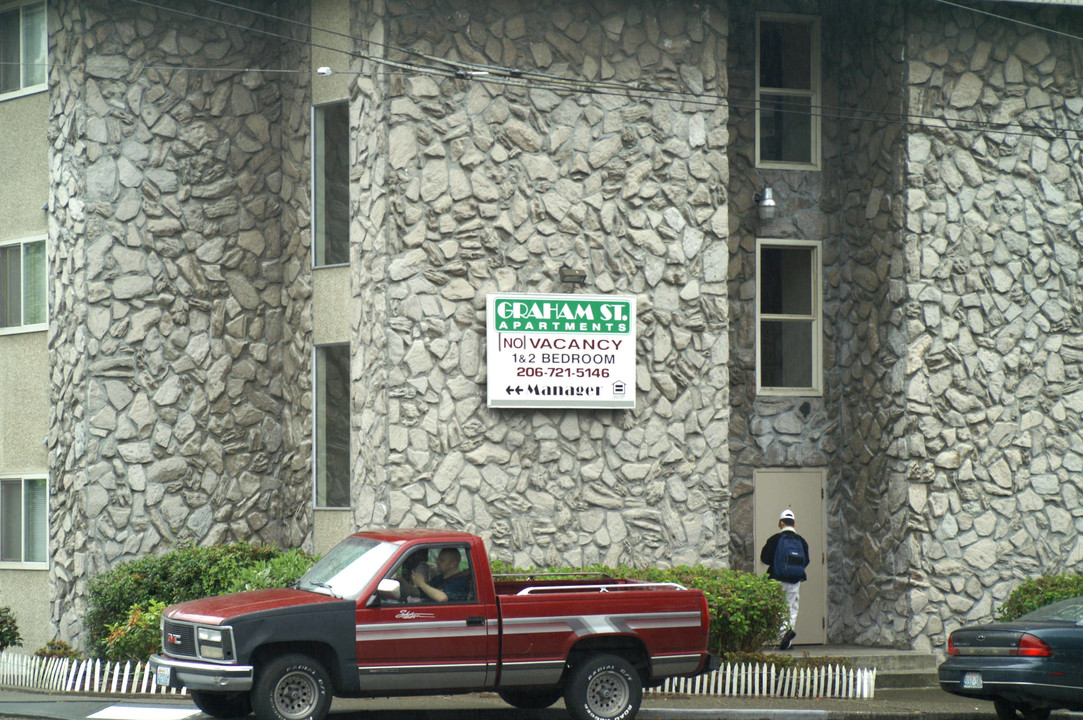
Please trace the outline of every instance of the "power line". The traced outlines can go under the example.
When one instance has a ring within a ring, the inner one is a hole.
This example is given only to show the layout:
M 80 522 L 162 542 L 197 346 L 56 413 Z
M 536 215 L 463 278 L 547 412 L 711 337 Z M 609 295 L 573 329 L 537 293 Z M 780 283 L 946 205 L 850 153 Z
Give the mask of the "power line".
M 647 86 L 633 87 L 622 83 L 566 78 L 550 74 L 446 59 L 375 41 L 363 41 L 391 50 L 418 57 L 437 66 L 391 60 L 355 50 L 346 50 L 242 24 L 167 7 L 143 0 L 127 0 L 132 3 L 270 37 L 288 42 L 294 42 L 374 62 L 401 72 L 460 79 L 532 90 L 543 89 L 561 93 L 580 93 L 604 96 L 616 96 L 636 100 L 664 100 L 708 107 L 727 107 L 754 112 L 758 103 L 754 98 L 740 98 L 695 94 L 690 91 Z M 771 104 L 783 112 L 843 121 L 872 122 L 888 125 L 927 127 L 962 132 L 970 131 L 1022 137 L 1080 139 L 1083 130 L 1052 125 L 1012 123 L 995 123 L 990 120 L 956 118 L 857 108 L 798 105 L 783 101 Z M 351 35 L 218 0 L 206 0 L 213 4 L 283 23 L 304 27 L 311 32 L 321 32 L 355 41 Z M 932 0 L 946 5 L 982 13 L 1007 21 L 1011 19 L 960 5 L 949 0 Z M 171 65 L 159 68 L 164 70 L 223 71 L 228 68 L 181 68 Z M 303 71 L 244 68 L 233 68 L 237 71 L 258 70 L 262 72 L 298 73 Z M 359 71 L 335 71 L 341 74 L 363 74 Z M 1049 29 L 1024 23 L 1031 28 Z M 1070 132 L 1075 138 L 1066 137 Z

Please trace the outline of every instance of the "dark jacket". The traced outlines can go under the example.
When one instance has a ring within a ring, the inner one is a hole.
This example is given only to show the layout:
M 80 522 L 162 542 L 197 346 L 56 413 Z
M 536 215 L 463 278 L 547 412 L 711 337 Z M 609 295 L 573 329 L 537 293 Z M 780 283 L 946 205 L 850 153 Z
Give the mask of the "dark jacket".
M 791 528 L 784 528 L 783 530 L 775 534 L 768 539 L 761 551 L 760 556 L 761 562 L 768 566 L 768 576 L 772 579 L 779 580 L 772 565 L 776 548 L 783 532 L 792 532 L 796 534 L 796 531 Z M 804 538 L 797 534 L 797 536 L 801 541 L 805 554 L 807 567 L 810 558 L 808 545 Z M 807 575 L 803 573 L 799 581 L 807 580 Z

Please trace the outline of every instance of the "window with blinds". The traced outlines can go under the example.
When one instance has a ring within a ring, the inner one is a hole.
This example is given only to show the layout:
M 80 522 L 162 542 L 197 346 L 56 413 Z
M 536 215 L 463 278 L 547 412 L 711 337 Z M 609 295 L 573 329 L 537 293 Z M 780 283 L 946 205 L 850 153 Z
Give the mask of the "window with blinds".
M 48 560 L 48 501 L 47 482 L 44 477 L 2 477 L 0 481 L 0 564 L 46 564 Z
M 0 244 L 0 332 L 15 330 L 40 330 L 45 328 L 47 321 L 46 290 L 46 242 L 44 238 L 25 239 Z

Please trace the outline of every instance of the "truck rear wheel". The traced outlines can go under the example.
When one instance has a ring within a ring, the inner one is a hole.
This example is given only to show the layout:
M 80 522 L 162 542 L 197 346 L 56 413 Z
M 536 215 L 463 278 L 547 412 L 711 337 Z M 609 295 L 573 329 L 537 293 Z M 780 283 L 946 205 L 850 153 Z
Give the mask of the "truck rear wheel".
M 326 671 L 320 663 L 305 655 L 290 654 L 272 660 L 260 671 L 252 693 L 252 705 L 258 720 L 323 720 L 331 704 L 330 680 Z
M 197 708 L 205 714 L 218 719 L 242 718 L 248 716 L 253 711 L 248 693 L 242 692 L 217 692 L 197 691 L 193 690 L 190 695 Z
M 635 717 L 642 699 L 642 681 L 632 664 L 625 659 L 616 655 L 602 654 L 588 657 L 573 667 L 564 692 L 565 704 L 570 715 L 576 720 L 628 720 Z
M 549 707 L 561 698 L 562 690 L 558 687 L 541 688 L 516 688 L 502 689 L 497 692 L 503 701 L 512 706 L 521 709 L 541 709 Z

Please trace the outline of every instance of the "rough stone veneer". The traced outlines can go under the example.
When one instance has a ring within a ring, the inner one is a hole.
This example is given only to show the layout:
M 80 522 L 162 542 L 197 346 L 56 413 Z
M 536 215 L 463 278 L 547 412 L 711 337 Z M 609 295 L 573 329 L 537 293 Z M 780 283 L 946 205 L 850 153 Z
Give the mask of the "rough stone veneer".
M 203 544 L 240 539 L 297 546 L 308 537 L 311 519 L 309 385 L 310 286 L 307 231 L 307 75 L 238 70 L 304 67 L 306 47 L 208 21 L 106 0 L 50 1 L 52 188 L 50 211 L 52 410 L 50 438 L 53 617 L 64 640 L 79 636 L 88 578 L 118 562 L 190 542 Z M 171 7 L 235 23 L 241 19 L 235 11 L 182 1 Z
M 355 147 L 353 199 L 354 374 L 354 511 L 357 524 L 444 525 L 475 530 L 488 540 L 496 558 L 521 565 L 598 563 L 728 563 L 728 464 L 727 154 L 726 69 L 726 8 L 652 3 L 453 2 L 386 3 L 377 0 L 354 5 L 354 35 L 379 42 L 362 49 L 397 60 L 422 61 L 387 47 L 476 63 L 504 65 L 597 83 L 608 81 L 681 91 L 688 100 L 555 90 L 530 80 L 524 88 L 402 72 L 357 60 L 358 84 L 352 112 Z M 569 291 L 556 283 L 557 270 L 566 260 L 587 270 L 588 282 L 579 292 L 636 294 L 638 301 L 638 405 L 635 411 L 490 410 L 485 406 L 484 305 L 488 291 Z
M 917 646 L 945 643 L 945 633 L 964 621 L 988 619 L 1020 579 L 1045 573 L 1078 572 L 1083 553 L 1080 498 L 1083 487 L 1083 237 L 1079 132 L 1083 130 L 1082 68 L 1075 41 L 1000 20 L 942 9 L 909 20 L 912 28 L 908 45 L 910 112 L 926 119 L 913 127 L 907 145 L 905 302 L 899 303 L 907 353 L 892 385 L 906 397 L 909 422 L 896 441 L 909 466 L 907 541 L 912 559 L 909 632 Z M 1078 27 L 1079 9 L 1045 9 L 1036 17 L 1044 27 Z M 993 123 L 987 131 L 966 121 Z M 1005 6 L 1000 12 L 1015 16 L 1020 10 Z

